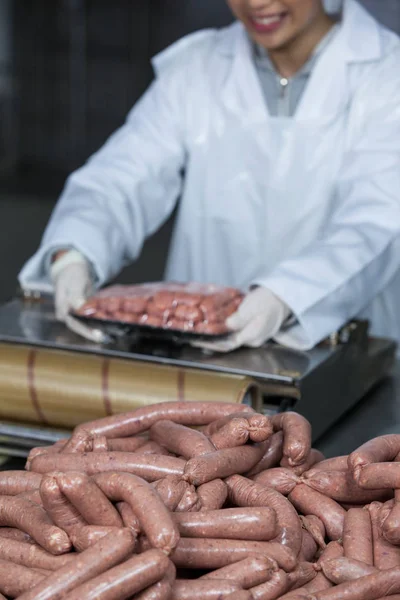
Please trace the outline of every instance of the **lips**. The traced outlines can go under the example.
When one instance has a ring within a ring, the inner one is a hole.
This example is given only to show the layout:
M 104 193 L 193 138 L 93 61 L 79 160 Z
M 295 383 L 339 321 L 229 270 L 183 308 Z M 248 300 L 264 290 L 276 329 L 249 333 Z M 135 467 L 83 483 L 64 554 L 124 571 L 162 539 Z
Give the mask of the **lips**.
M 280 13 L 278 14 L 262 16 L 256 16 L 250 17 L 250 21 L 252 26 L 255 31 L 263 33 L 269 33 L 274 32 L 280 28 L 288 13 Z

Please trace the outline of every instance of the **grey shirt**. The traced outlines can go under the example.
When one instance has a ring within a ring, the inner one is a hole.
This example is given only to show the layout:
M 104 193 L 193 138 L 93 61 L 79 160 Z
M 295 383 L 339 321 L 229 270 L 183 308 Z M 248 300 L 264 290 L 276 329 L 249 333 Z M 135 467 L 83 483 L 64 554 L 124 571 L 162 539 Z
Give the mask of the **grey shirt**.
M 274 66 L 267 52 L 264 48 L 254 44 L 254 61 L 261 86 L 269 111 L 272 116 L 287 117 L 292 117 L 295 113 L 318 58 L 332 40 L 340 26 L 337 22 L 330 30 L 317 46 L 312 55 L 302 68 L 292 77 L 288 79 L 279 75 Z
M 318 58 L 330 43 L 340 27 L 339 23 L 336 23 L 318 45 L 309 59 L 297 73 L 289 79 L 279 75 L 274 66 L 266 50 L 258 45 L 253 44 L 254 52 L 254 60 L 264 97 L 271 115 L 275 117 L 292 117 L 295 113 L 306 87 Z M 297 321 L 291 314 L 282 328 L 288 328 Z

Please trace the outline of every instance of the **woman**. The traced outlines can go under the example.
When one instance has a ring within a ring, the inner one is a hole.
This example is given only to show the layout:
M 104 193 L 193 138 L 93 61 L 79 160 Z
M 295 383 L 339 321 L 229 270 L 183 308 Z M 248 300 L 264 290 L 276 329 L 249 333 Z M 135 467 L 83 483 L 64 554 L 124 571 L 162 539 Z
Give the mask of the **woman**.
M 322 4 L 322 0 L 227 0 L 239 21 L 226 29 L 201 31 L 181 40 L 155 58 L 156 80 L 131 112 L 126 123 L 85 166 L 71 176 L 50 221 L 39 250 L 19 274 L 23 288 L 54 285 L 58 318 L 65 319 L 70 308 L 78 306 L 93 286 L 102 285 L 138 256 L 144 240 L 168 218 L 181 194 L 181 200 L 166 272 L 167 280 L 212 282 L 236 286 L 249 291 L 244 303 L 228 322 L 234 334 L 224 343 L 211 345 L 212 350 L 229 351 L 241 345 L 257 347 L 272 338 L 294 348 L 309 349 L 354 316 L 371 318 L 373 333 L 400 339 L 400 316 L 396 313 L 400 285 L 400 45 L 398 37 L 378 24 L 355 0 Z

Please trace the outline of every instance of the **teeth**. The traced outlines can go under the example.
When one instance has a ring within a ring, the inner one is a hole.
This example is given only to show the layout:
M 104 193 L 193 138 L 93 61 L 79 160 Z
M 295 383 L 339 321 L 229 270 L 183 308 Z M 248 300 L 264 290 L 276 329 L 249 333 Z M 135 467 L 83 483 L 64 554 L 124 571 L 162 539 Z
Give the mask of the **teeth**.
M 275 23 L 280 21 L 282 17 L 278 16 L 271 16 L 273 17 L 269 17 L 254 19 L 255 22 L 262 25 L 267 25 Z

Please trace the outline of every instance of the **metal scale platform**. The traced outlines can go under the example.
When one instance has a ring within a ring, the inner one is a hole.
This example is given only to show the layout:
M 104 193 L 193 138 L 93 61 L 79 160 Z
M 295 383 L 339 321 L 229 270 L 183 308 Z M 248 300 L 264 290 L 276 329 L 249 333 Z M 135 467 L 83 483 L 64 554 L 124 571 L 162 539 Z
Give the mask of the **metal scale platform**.
M 55 320 L 51 299 L 40 298 L 35 300 L 15 299 L 0 307 L 0 343 L 58 350 L 125 359 L 141 363 L 172 366 L 222 374 L 244 375 L 255 381 L 263 393 L 258 396 L 256 409 L 271 412 L 294 409 L 310 420 L 313 427 L 314 439 L 318 438 L 390 372 L 394 362 L 396 346 L 394 342 L 382 339 L 368 338 L 368 323 L 361 321 L 352 322 L 340 332 L 316 348 L 308 352 L 294 351 L 271 344 L 259 349 L 241 349 L 226 355 L 208 355 L 199 350 L 183 345 L 174 345 L 126 336 L 117 336 L 107 345 L 97 345 L 86 341 L 72 333 Z M 0 421 L 0 426 L 9 427 L 13 426 Z

